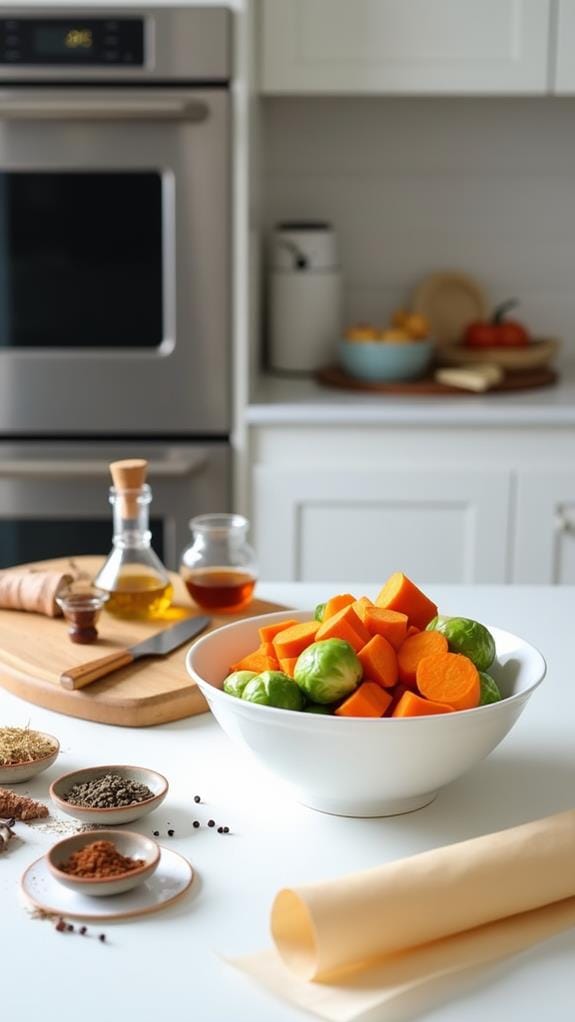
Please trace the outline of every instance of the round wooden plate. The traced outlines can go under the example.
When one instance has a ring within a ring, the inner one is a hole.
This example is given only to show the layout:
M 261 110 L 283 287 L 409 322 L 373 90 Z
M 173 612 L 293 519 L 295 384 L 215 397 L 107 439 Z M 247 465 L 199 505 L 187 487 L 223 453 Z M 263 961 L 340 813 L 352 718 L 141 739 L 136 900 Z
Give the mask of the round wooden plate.
M 316 379 L 324 385 L 348 390 L 360 391 L 366 393 L 380 393 L 392 395 L 438 395 L 477 396 L 477 392 L 439 383 L 431 375 L 417 380 L 398 382 L 371 382 L 359 380 L 348 375 L 338 365 L 319 370 L 316 374 Z M 507 372 L 500 383 L 483 392 L 479 396 L 493 392 L 514 391 L 548 386 L 554 384 L 558 377 L 555 371 L 545 367 L 519 372 Z

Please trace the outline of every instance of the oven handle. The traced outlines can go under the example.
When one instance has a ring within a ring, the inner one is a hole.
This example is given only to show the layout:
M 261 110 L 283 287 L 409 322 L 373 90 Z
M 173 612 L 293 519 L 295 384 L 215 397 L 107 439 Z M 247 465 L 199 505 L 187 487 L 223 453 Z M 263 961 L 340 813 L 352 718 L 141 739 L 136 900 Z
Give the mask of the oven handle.
M 209 117 L 209 109 L 206 103 L 197 100 L 154 98 L 148 97 L 144 100 L 109 99 L 84 97 L 79 100 L 35 97 L 0 101 L 0 120 L 71 120 L 75 121 L 128 120 L 177 121 L 200 123 Z
M 0 461 L 0 478 L 48 478 L 59 479 L 104 478 L 109 475 L 109 462 L 93 460 L 78 461 L 65 459 L 39 460 L 30 459 L 21 461 Z M 181 478 L 198 473 L 206 464 L 208 458 L 206 452 L 176 462 L 148 461 L 148 471 L 150 476 L 166 478 Z

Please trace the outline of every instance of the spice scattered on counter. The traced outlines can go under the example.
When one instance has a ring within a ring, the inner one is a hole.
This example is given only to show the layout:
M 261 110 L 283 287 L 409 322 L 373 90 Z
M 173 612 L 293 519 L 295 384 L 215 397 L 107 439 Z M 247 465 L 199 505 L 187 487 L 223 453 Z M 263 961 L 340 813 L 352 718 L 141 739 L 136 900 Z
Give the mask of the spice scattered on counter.
M 0 852 L 6 848 L 10 839 L 16 835 L 12 828 L 15 822 L 14 817 L 7 820 L 0 820 Z
M 25 821 L 49 816 L 49 811 L 47 806 L 28 797 L 17 795 L 8 789 L 0 788 L 0 817 L 20 819 Z
M 53 922 L 55 930 L 60 933 L 74 933 L 81 936 L 92 936 L 87 926 L 83 925 L 76 930 L 73 924 L 67 922 L 65 918 L 43 909 L 36 907 L 31 912 L 32 919 L 48 920 Z M 100 932 L 97 939 L 102 942 L 106 942 L 106 935 Z
M 57 750 L 57 743 L 51 738 L 29 728 L 9 727 L 0 727 L 0 766 L 5 766 L 36 761 L 52 754 Z
M 160 832 L 157 830 L 153 831 L 153 837 L 158 837 L 160 836 Z
M 153 797 L 154 793 L 145 785 L 117 774 L 106 774 L 87 782 L 74 784 L 62 797 L 64 801 L 74 805 L 95 808 L 111 808 L 122 807 L 140 803 Z
M 193 800 L 194 800 L 195 803 L 199 803 L 201 802 L 201 798 L 199 795 L 195 795 Z
M 175 829 L 168 829 L 167 833 L 170 837 L 174 836 L 175 831 L 173 830 Z
M 200 822 L 196 820 L 194 820 L 193 823 L 193 827 L 196 829 L 200 827 Z
M 63 863 L 59 863 L 58 868 L 63 872 L 70 875 L 95 879 L 103 879 L 122 875 L 139 868 L 145 864 L 144 860 L 127 857 L 122 855 L 111 841 L 101 840 L 86 845 L 74 853 Z
M 215 822 L 213 819 L 209 819 L 207 825 L 208 827 L 212 828 L 215 826 Z

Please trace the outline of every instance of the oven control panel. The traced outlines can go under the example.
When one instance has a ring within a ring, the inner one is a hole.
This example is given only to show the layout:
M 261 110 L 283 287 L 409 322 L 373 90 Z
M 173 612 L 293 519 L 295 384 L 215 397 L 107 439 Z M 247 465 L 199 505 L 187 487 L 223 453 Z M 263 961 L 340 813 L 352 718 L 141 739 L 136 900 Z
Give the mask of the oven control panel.
M 137 17 L 58 18 L 50 17 L 19 17 L 15 18 L 0 18 L 0 65 L 38 65 L 126 67 L 142 67 L 144 63 L 144 20 Z

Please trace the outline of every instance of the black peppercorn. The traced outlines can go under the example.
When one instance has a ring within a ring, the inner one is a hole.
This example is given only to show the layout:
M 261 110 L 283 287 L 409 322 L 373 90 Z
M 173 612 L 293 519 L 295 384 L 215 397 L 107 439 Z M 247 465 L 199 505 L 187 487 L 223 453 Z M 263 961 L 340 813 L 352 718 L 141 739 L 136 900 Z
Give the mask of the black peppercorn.
M 215 822 L 213 819 L 209 819 L 211 820 L 208 820 L 207 826 L 210 827 L 210 828 L 215 826 Z
M 106 937 L 105 933 L 100 933 L 102 934 L 99 934 L 98 938 L 101 942 L 105 942 L 106 941 Z
M 230 828 L 228 826 L 224 826 L 223 828 L 223 832 L 227 834 L 228 833 L 229 833 Z
M 152 832 L 154 837 L 158 837 L 159 836 L 159 832 L 160 831 L 156 830 Z
M 217 828 L 217 832 L 220 834 L 224 833 L 224 828 L 220 826 L 220 827 Z
M 194 820 L 193 823 L 193 827 L 197 829 L 198 828 L 200 827 L 200 822 L 196 820 Z
M 83 925 L 83 926 L 80 927 L 79 932 L 81 935 L 85 935 L 87 932 L 87 927 Z
M 167 832 L 168 836 L 172 837 L 174 834 L 175 833 L 173 829 L 169 829 Z
M 74 932 L 74 926 L 71 924 L 67 924 L 67 931 L 70 932 Z
M 196 803 L 200 803 L 201 799 L 202 798 L 198 795 L 195 795 L 194 798 L 194 802 Z

